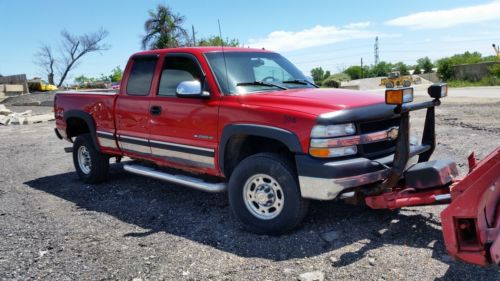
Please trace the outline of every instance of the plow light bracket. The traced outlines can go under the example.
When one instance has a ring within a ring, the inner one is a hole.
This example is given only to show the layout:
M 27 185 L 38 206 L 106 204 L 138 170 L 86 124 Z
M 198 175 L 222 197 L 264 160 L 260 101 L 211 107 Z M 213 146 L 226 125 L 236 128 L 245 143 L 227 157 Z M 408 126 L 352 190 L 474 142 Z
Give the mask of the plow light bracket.
M 405 103 L 409 103 L 413 101 L 413 88 L 409 87 L 406 88 L 390 89 L 385 90 L 385 100 L 386 104 L 397 105 L 401 105 Z
M 428 89 L 428 93 L 430 97 L 437 99 L 439 99 L 447 96 L 448 94 L 448 85 L 445 83 L 438 83 L 431 85 Z

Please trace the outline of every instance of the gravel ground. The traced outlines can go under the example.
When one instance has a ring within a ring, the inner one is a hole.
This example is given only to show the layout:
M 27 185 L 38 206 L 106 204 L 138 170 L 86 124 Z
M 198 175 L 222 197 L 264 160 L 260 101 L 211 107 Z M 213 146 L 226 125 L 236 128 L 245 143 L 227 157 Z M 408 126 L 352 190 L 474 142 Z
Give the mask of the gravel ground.
M 445 253 L 438 215 L 443 208 L 439 206 L 402 209 L 398 211 L 375 211 L 362 207 L 333 202 L 314 202 L 306 219 L 299 229 L 281 237 L 258 236 L 244 231 L 230 212 L 225 194 L 209 194 L 125 173 L 117 163 L 113 165 L 109 182 L 98 185 L 86 185 L 78 181 L 73 169 L 71 157 L 61 149 L 67 145 L 53 135 L 53 122 L 26 126 L 0 127 L 0 238 L 0 280 L 134 280 L 248 280 L 297 280 L 301 274 L 316 271 L 330 280 L 500 280 L 500 271 L 496 268 L 483 268 L 454 261 Z M 500 144 L 500 100 L 459 100 L 454 102 L 450 97 L 437 111 L 439 143 L 434 157 L 455 159 L 463 173 L 466 169 L 466 157 L 473 148 L 481 158 Z M 424 113 L 418 113 L 413 120 L 414 127 L 421 127 Z
M 49 92 L 35 92 L 30 94 L 17 96 L 9 97 L 1 103 L 8 107 L 20 105 L 19 106 L 27 105 L 25 106 L 35 106 L 39 105 L 48 106 L 52 106 L 54 98 L 56 91 Z

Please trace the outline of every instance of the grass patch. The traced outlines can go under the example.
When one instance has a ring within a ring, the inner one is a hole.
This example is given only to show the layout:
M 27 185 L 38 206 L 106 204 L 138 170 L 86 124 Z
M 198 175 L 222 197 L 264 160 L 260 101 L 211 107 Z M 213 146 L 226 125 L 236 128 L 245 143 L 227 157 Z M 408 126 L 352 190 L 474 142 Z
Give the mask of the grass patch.
M 447 82 L 450 88 L 451 87 L 467 87 L 488 86 L 500 86 L 500 78 L 493 76 L 488 76 L 478 81 L 458 80 L 451 80 Z

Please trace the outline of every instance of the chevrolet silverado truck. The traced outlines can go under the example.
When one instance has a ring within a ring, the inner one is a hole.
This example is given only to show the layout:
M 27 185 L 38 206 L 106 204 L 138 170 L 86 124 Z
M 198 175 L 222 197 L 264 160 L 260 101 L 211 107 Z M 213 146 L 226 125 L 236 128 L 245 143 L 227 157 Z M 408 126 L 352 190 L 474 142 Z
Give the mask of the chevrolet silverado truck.
M 429 160 L 435 147 L 435 108 L 447 94 L 447 86 L 440 84 L 429 86 L 430 100 L 418 103 L 413 102 L 413 88 L 386 89 L 385 95 L 352 90 L 318 88 L 295 66 L 279 54 L 265 50 L 242 48 L 197 47 L 167 49 L 139 52 L 130 57 L 118 91 L 60 92 L 55 97 L 56 136 L 74 143 L 65 151 L 72 152 L 75 170 L 84 183 L 97 183 L 106 180 L 111 157 L 118 162 L 124 157 L 130 160 L 123 163 L 125 171 L 209 192 L 227 192 L 232 211 L 247 229 L 257 233 L 280 234 L 295 228 L 306 215 L 309 200 L 330 200 L 342 198 L 364 203 L 373 208 L 396 208 L 414 205 L 448 203 L 454 195 L 449 186 L 458 184 L 456 163 L 445 160 Z M 410 133 L 409 112 L 421 109 L 428 110 L 421 139 L 411 138 Z M 498 184 L 498 173 L 492 173 L 491 182 Z M 467 231 L 457 226 L 456 231 Z

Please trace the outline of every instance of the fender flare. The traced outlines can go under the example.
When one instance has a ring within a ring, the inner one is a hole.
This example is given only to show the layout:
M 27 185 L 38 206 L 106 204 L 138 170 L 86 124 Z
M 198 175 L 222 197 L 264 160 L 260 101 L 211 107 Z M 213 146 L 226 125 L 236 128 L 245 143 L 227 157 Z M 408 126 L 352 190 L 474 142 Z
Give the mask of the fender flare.
M 90 134 L 95 147 L 99 152 L 100 150 L 100 146 L 98 145 L 96 132 L 96 128 L 94 120 L 92 116 L 88 113 L 84 111 L 78 110 L 69 110 L 65 112 L 64 111 L 63 118 L 67 125 L 67 120 L 70 118 L 78 118 L 84 120 L 87 125 L 89 129 Z M 65 129 L 68 130 L 68 128 Z
M 226 147 L 232 137 L 236 135 L 245 135 L 254 136 L 265 137 L 279 141 L 285 145 L 291 152 L 298 153 L 303 153 L 301 144 L 297 136 L 292 132 L 281 128 L 270 126 L 265 125 L 245 124 L 233 124 L 225 126 L 222 133 L 221 140 L 219 146 L 219 158 L 218 160 L 220 169 L 223 173 L 225 170 L 224 163 Z

